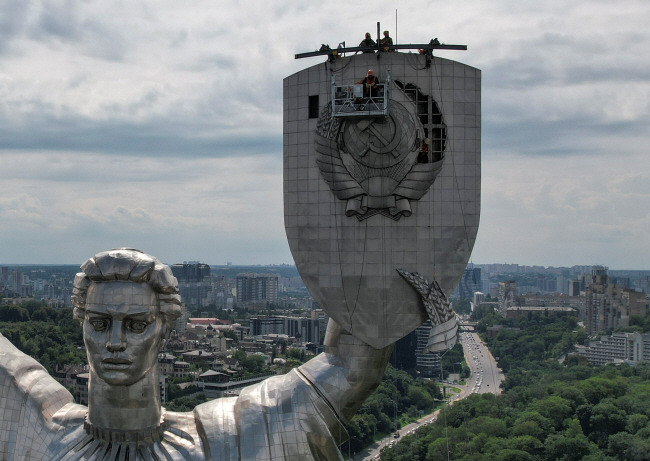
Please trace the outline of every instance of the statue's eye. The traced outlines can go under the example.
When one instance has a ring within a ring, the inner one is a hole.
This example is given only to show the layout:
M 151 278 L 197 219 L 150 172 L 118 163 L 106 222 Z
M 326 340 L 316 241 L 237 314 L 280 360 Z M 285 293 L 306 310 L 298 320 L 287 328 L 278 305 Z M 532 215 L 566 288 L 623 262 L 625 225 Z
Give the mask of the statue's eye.
M 134 320 L 131 320 L 127 321 L 127 326 L 128 330 L 137 333 L 141 333 L 145 330 L 147 326 L 147 322 Z
M 102 331 L 107 329 L 109 324 L 108 320 L 104 319 L 91 319 L 93 320 L 89 320 L 89 322 L 96 332 L 97 331 Z

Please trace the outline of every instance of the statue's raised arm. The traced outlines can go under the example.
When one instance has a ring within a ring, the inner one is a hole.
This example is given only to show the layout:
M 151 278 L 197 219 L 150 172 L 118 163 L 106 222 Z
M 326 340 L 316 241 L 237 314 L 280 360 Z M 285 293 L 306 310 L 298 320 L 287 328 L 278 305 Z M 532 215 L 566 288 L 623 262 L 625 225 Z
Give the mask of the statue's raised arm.
M 325 348 L 324 353 L 318 356 L 299 368 L 336 409 L 341 418 L 347 422 L 356 412 L 363 402 L 375 389 L 381 381 L 392 351 L 392 345 L 379 349 L 372 347 L 345 331 L 331 319 L 328 324 L 324 344 Z
M 208 448 L 215 459 L 297 460 L 329 460 L 342 459 L 338 447 L 348 439 L 344 426 L 363 402 L 380 383 L 393 346 L 377 349 L 364 343 L 340 328 L 337 324 L 330 320 L 325 339 L 325 351 L 301 366 L 284 375 L 270 378 L 263 382 L 246 388 L 235 398 L 214 400 L 198 406 L 194 411 L 200 426 L 204 428 Z

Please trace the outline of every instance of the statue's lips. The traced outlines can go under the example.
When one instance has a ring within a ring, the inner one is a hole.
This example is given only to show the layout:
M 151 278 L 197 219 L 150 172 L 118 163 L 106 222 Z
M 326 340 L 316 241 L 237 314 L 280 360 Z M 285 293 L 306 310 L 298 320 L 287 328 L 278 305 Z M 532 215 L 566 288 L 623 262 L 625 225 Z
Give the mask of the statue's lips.
M 122 370 L 130 367 L 133 362 L 127 359 L 109 358 L 102 361 L 103 367 L 106 370 Z

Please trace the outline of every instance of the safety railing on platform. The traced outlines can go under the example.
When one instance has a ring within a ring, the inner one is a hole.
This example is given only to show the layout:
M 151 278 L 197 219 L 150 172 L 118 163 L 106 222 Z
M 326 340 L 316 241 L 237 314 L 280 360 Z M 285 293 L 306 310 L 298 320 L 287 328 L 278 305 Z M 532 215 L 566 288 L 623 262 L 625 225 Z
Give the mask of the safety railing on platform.
M 371 87 L 367 87 L 362 83 L 354 83 L 342 85 L 337 85 L 334 76 L 332 76 L 332 116 L 337 117 L 388 116 L 390 96 L 390 73 L 387 71 L 385 82 L 376 84 Z

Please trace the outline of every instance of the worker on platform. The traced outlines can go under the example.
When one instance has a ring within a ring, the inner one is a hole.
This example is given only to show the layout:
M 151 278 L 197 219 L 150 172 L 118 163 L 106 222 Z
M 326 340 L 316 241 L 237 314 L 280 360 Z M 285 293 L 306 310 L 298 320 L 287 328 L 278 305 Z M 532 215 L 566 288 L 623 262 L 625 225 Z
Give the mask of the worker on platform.
M 371 34 L 368 32 L 365 33 L 365 39 L 360 42 L 359 47 L 376 47 L 376 42 L 371 38 Z M 363 53 L 372 53 L 375 51 L 373 50 L 364 50 Z
M 373 70 L 369 69 L 365 78 L 356 83 L 363 84 L 363 94 L 365 98 L 377 96 L 379 88 L 379 80 L 374 74 Z
M 393 46 L 393 41 L 391 37 L 389 35 L 389 30 L 388 32 L 387 30 L 383 32 L 384 37 L 381 39 L 380 44 L 380 51 L 386 52 L 390 52 L 394 51 Z

